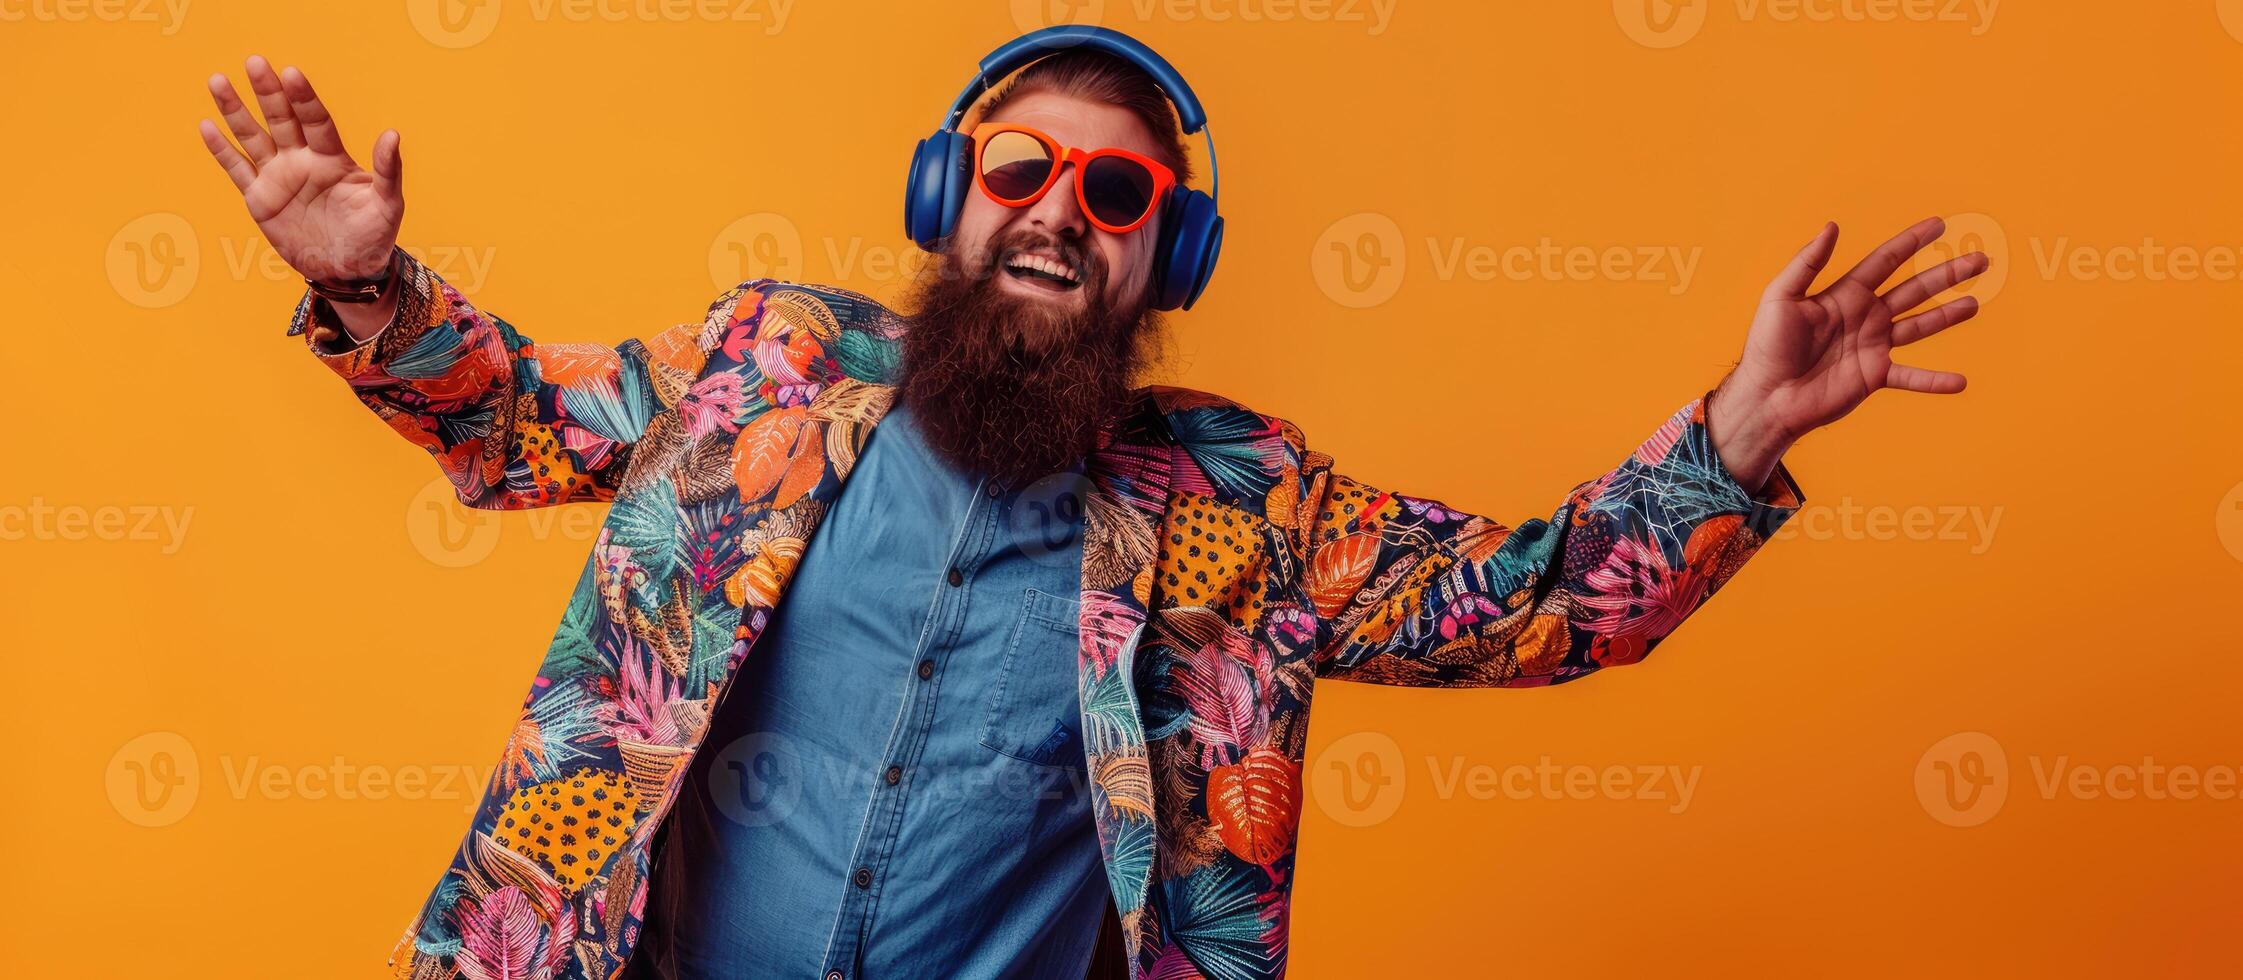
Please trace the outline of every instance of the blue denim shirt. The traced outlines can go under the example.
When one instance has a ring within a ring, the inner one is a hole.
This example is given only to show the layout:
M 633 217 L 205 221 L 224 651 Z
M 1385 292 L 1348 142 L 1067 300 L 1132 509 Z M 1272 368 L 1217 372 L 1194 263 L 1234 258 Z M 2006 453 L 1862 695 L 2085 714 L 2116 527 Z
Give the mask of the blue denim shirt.
M 1076 691 L 1080 542 L 1079 474 L 1061 474 L 1009 493 L 951 468 L 932 453 L 906 405 L 897 405 L 876 430 L 825 525 L 812 540 L 768 632 L 743 665 L 668 819 L 633 977 L 1080 977 L 1086 972 L 1107 896 L 1088 793 Z

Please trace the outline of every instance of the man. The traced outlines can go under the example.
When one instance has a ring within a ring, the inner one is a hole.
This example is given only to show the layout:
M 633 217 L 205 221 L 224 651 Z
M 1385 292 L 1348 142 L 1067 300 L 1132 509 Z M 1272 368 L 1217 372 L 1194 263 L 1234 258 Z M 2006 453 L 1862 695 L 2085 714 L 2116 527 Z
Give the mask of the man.
M 1616 468 L 1567 494 L 1550 518 L 1513 527 L 1347 479 L 1291 425 L 1196 391 L 1135 387 L 1161 306 L 1188 305 L 1214 259 L 1180 274 L 1178 235 L 1190 190 L 1177 106 L 1197 129 L 1198 105 L 1167 64 L 1119 34 L 1078 31 L 1060 42 L 1032 37 L 1029 63 L 957 132 L 973 188 L 912 225 L 937 251 L 905 317 L 847 290 L 755 280 L 725 292 L 699 321 L 619 346 L 532 343 L 394 247 L 403 212 L 398 134 L 385 131 L 362 169 L 302 73 L 248 60 L 262 125 L 218 75 L 209 84 L 238 147 L 206 120 L 202 135 L 274 247 L 313 284 L 290 327 L 392 428 L 436 457 L 466 505 L 500 510 L 597 499 L 613 505 L 468 836 L 401 944 L 398 972 L 416 977 L 991 976 L 1271 977 L 1283 974 L 1308 705 L 1321 678 L 1436 687 L 1537 686 L 1637 661 L 1735 573 L 1801 499 L 1779 460 L 1792 442 L 1886 387 L 1952 394 L 1963 378 L 1892 363 L 1889 352 L 1975 315 L 1970 298 L 1901 316 L 1987 267 L 1975 253 L 1877 290 L 1942 229 L 1935 219 L 1905 230 L 1819 294 L 1807 293 L 1837 239 L 1827 225 L 1768 286 L 1737 367 L 1710 396 L 1688 403 Z

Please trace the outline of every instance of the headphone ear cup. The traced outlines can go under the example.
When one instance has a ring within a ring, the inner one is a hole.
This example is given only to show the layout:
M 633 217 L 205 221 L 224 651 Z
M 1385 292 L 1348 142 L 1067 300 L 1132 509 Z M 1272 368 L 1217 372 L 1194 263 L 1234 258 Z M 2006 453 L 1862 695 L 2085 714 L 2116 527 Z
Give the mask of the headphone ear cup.
M 1214 200 L 1202 191 L 1180 187 L 1172 190 L 1162 218 L 1162 241 L 1156 252 L 1155 308 L 1162 310 L 1189 309 L 1207 285 L 1220 250 L 1223 225 Z
M 938 242 L 953 231 L 964 200 L 964 194 L 971 181 L 971 141 L 962 134 L 944 129 L 919 142 L 914 152 L 907 178 L 905 209 L 906 234 L 922 248 L 932 251 Z
M 1208 285 L 1218 260 L 1223 239 L 1224 222 L 1220 214 L 1215 214 L 1209 234 L 1206 248 L 1193 285 L 1183 300 L 1182 308 L 1189 310 Z M 1210 211 L 1214 211 L 1214 202 L 1210 200 Z
M 927 185 L 930 179 L 939 179 L 939 173 L 928 166 L 930 139 L 923 139 L 917 142 L 907 169 L 907 181 L 904 204 L 904 223 L 907 236 L 924 248 L 931 236 L 925 231 L 936 223 L 925 217 L 931 210 L 927 205 Z

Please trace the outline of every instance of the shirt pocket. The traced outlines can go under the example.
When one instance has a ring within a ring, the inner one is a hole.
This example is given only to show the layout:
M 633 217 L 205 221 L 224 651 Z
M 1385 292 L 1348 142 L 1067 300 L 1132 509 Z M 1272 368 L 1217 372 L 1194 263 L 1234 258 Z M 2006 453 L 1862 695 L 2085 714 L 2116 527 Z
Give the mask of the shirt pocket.
M 1038 765 L 1082 764 L 1084 758 L 1079 736 L 1080 722 L 1077 693 L 1079 628 L 1077 600 L 1028 589 L 1022 612 L 1005 642 L 1003 659 L 987 708 L 980 744 L 985 748 L 1014 759 Z

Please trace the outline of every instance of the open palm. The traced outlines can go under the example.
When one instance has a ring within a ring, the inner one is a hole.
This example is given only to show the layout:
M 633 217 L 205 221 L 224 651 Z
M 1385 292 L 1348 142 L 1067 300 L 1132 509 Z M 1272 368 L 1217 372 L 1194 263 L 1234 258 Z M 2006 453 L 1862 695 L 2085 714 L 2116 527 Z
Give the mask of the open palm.
M 1839 232 L 1829 223 L 1766 288 L 1731 383 L 1756 395 L 1764 422 L 1793 438 L 1841 418 L 1882 387 L 1946 395 L 1964 390 L 1963 375 L 1895 363 L 1891 352 L 1977 315 L 1978 300 L 1966 296 L 1911 316 L 1900 316 L 1941 292 L 1986 271 L 1988 258 L 1977 251 L 1939 264 L 1880 294 L 1882 283 L 1944 231 L 1944 222 L 1931 217 L 1896 235 L 1819 294 L 1806 292 L 1832 255 Z
M 397 132 L 385 130 L 375 143 L 372 171 L 363 167 L 346 151 L 334 122 L 305 77 L 292 67 L 277 76 L 261 56 L 248 59 L 248 76 L 265 122 L 261 127 L 223 74 L 209 79 L 210 92 L 240 149 L 236 149 L 209 119 L 199 125 L 206 146 L 240 191 L 252 218 L 281 257 L 309 280 L 338 281 L 376 277 L 386 269 L 402 220 L 401 162 Z

